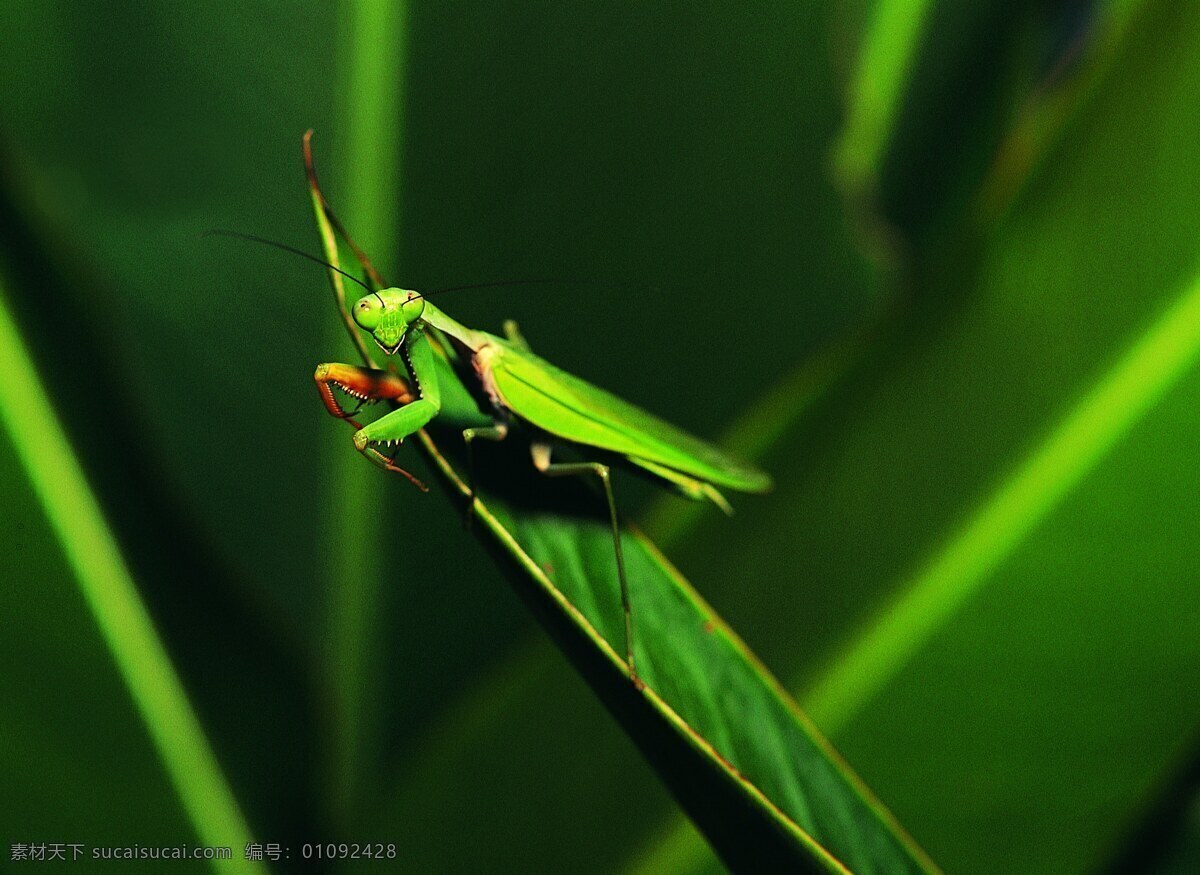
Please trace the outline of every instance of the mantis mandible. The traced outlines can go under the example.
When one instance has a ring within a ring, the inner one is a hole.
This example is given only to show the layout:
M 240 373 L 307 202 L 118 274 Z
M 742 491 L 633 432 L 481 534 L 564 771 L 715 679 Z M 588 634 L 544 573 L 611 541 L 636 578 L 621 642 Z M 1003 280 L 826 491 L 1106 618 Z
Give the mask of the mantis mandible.
M 505 323 L 505 337 L 463 326 L 419 292 L 387 286 L 332 214 L 317 184 L 307 134 L 304 151 L 314 200 L 354 250 L 376 289 L 328 264 L 368 290 L 349 310 L 354 324 L 373 339 L 386 356 L 399 358 L 411 380 L 406 381 L 393 372 L 338 363 L 320 363 L 314 376 L 324 404 L 333 415 L 354 425 L 353 446 L 378 466 L 410 476 L 379 449 L 396 446 L 433 421 L 461 431 L 471 466 L 471 445 L 475 440 L 502 441 L 518 430 L 529 443 L 532 467 L 546 476 L 580 475 L 597 477 L 607 504 L 624 615 L 625 655 L 630 680 L 641 687 L 634 665 L 632 612 L 621 544 L 621 528 L 613 494 L 610 464 L 600 459 L 624 461 L 692 500 L 708 500 L 728 513 L 731 509 L 719 488 L 761 493 L 771 489 L 771 479 L 759 469 L 533 354 L 512 321 Z M 359 408 L 382 399 L 400 406 L 362 427 L 353 418 Z M 555 450 L 570 445 L 585 461 L 556 462 Z M 345 411 L 332 391 L 335 387 L 358 403 L 354 410 Z M 475 505 L 473 472 L 468 515 Z

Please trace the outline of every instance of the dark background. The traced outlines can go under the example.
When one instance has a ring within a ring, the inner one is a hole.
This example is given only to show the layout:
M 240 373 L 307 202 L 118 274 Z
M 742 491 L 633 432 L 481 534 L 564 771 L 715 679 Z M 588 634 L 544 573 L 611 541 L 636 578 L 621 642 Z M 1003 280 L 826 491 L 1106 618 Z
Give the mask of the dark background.
M 309 378 L 317 361 L 352 359 L 319 268 L 267 249 L 199 234 L 229 227 L 318 251 L 300 160 L 300 135 L 311 126 L 327 195 L 391 281 L 419 289 L 503 279 L 579 276 L 593 283 L 466 292 L 441 302 L 462 323 L 490 330 L 515 317 L 539 354 L 704 436 L 729 436 L 778 479 L 771 497 L 739 499 L 731 521 L 619 481 L 627 512 L 646 507 L 652 534 L 802 703 L 892 600 L 911 590 L 1197 279 L 1200 17 L 1167 3 L 931 3 L 881 151 L 863 167 L 838 161 L 855 144 L 853 79 L 872 4 L 413 3 L 382 25 L 355 4 L 8 3 L 0 13 L 6 68 L 0 83 L 0 274 L 6 299 L 255 836 L 263 841 L 396 841 L 413 868 L 604 871 L 639 865 L 682 872 L 714 865 L 639 755 L 534 626 L 443 498 L 379 476 L 354 455 L 348 432 L 324 415 Z M 1195 469 L 1200 383 L 1186 358 L 1157 393 L 1136 380 L 1120 397 L 1145 397 L 1127 428 L 1073 449 L 1057 467 L 1085 462 L 1060 491 L 1048 473 L 995 555 L 968 551 L 964 600 L 931 603 L 913 652 L 861 708 L 818 723 L 930 854 L 950 871 L 1087 871 L 1148 840 L 1144 861 L 1166 847 L 1182 803 L 1157 807 L 1190 755 L 1200 712 Z M 0 818 L 5 842 L 198 843 L 7 437 L 0 438 L 0 661 Z

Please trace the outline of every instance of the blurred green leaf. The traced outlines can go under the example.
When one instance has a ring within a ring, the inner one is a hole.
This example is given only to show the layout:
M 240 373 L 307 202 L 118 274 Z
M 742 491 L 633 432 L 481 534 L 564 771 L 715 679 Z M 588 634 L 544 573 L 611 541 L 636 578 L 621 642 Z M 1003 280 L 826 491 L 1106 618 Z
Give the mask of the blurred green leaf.
M 218 225 L 267 230 L 272 200 L 290 179 L 296 198 L 304 191 L 294 160 L 296 138 L 313 116 L 294 110 L 309 97 L 280 100 L 278 90 L 305 89 L 295 80 L 248 75 L 252 62 L 283 71 L 285 56 L 314 55 L 321 41 L 302 28 L 283 53 L 269 36 L 293 16 L 213 10 L 138 10 L 123 4 L 73 8 L 13 4 L 0 14 L 15 62 L 3 88 L 3 235 L 6 266 L 13 267 L 13 306 L 55 411 L 66 429 L 197 712 L 257 835 L 290 842 L 322 834 L 315 773 L 296 764 L 316 759 L 311 744 L 314 705 L 307 663 L 313 645 L 302 635 L 317 551 L 299 529 L 317 517 L 313 469 L 248 438 L 266 421 L 302 446 L 317 442 L 305 414 L 312 390 L 303 380 L 317 334 L 315 317 L 308 350 L 292 344 L 307 334 L 282 305 L 271 309 L 270 332 L 246 317 L 258 302 L 288 294 L 291 277 L 263 275 L 260 252 L 251 258 L 199 238 L 200 230 Z M 79 784 L 121 798 L 129 781 L 119 735 L 108 745 L 63 745 Z M 46 736 L 71 735 L 77 718 L 68 711 L 38 712 L 34 687 L 12 698 L 13 713 L 44 713 Z M 289 162 L 279 161 L 274 183 L 271 156 L 253 157 L 255 136 L 277 139 L 276 125 L 289 131 Z M 54 116 L 88 132 L 86 149 L 65 140 Z M 256 53 L 212 62 L 239 39 L 260 46 Z M 109 843 L 137 839 L 137 830 L 96 835 L 83 817 L 84 833 Z M 36 568 L 16 557 L 11 570 L 17 581 L 37 581 Z M 291 351 L 300 376 L 294 382 L 274 366 Z M 37 634 L 37 626 L 18 626 L 13 646 Z M 6 797 L 5 820 L 23 806 L 22 796 Z M 155 836 L 162 843 L 187 841 L 186 831 Z M 129 735 L 129 757 L 137 757 L 136 735 Z
M 1196 671 L 1195 630 L 1171 617 L 1185 610 L 1189 532 L 1161 517 L 1164 503 L 1178 522 L 1194 518 L 1190 490 L 1163 487 L 1181 462 L 1167 447 L 1194 445 L 1187 393 L 1194 377 L 1197 179 L 1188 144 L 1195 139 L 1195 20 L 1159 5 L 1143 11 L 1098 86 L 1082 91 L 1084 102 L 1011 208 L 990 231 L 978 256 L 932 259 L 911 272 L 928 286 L 915 295 L 954 303 L 917 308 L 824 420 L 810 429 L 780 480 L 784 515 L 753 507 L 743 515 L 754 534 L 732 558 L 701 548 L 697 561 L 716 579 L 736 566 L 768 579 L 797 574 L 828 581 L 828 599 L 730 610 L 737 624 L 758 629 L 766 659 L 789 650 L 801 695 L 932 854 L 952 870 L 1083 871 L 1097 864 L 1097 849 L 1110 842 L 1200 720 L 1194 696 L 1178 696 L 1180 679 Z M 766 546 L 784 537 L 798 542 L 784 567 Z M 872 584 L 899 568 L 926 569 L 882 589 Z M 864 685 L 880 687 L 859 709 L 845 700 Z M 835 633 L 856 616 L 862 628 L 837 647 Z M 1144 574 L 1167 555 L 1175 569 Z M 1097 764 L 1096 745 L 1114 753 Z
M 322 519 L 330 625 L 326 681 L 333 702 L 326 738 L 330 759 L 328 781 L 334 818 L 348 830 L 360 814 L 363 787 L 380 756 L 380 643 L 385 633 L 380 622 L 381 593 L 388 573 L 388 557 L 376 546 L 386 538 L 387 525 L 376 509 L 386 503 L 387 482 L 353 453 L 344 433 L 330 429 L 325 438 L 326 493 Z M 346 164 L 351 167 L 345 200 L 351 207 L 343 219 L 361 232 L 361 244 L 370 252 L 388 253 L 395 248 L 402 206 L 398 156 L 401 152 L 406 65 L 406 10 L 404 2 L 368 2 L 347 3 L 341 8 L 339 92 L 345 96 Z M 329 336 L 342 342 L 341 324 Z
M 868 190 L 877 183 L 876 177 L 903 102 L 931 7 L 938 5 L 927 0 L 877 0 L 869 4 L 868 19 L 864 24 L 855 68 L 849 88 L 847 119 L 837 147 L 837 168 L 844 182 L 853 189 Z
M 1157 873 L 1161 875 L 1180 875 L 1196 871 L 1200 863 L 1200 762 L 1193 743 L 1171 770 L 1172 774 L 1149 794 L 1140 817 L 1114 845 L 1116 849 L 1099 871 L 1110 873 Z
M 8 376 L 0 384 L 0 416 L 22 468 L 56 537 L 79 592 L 143 722 L 169 780 L 200 841 L 210 846 L 244 848 L 251 834 L 128 569 L 113 534 L 73 452 L 5 302 L 7 291 L 0 285 L 0 371 Z M 53 838 L 40 832 L 51 824 L 27 824 L 29 842 L 45 842 Z M 258 866 L 222 860 L 213 864 L 221 871 L 258 870 Z M 27 685 L 38 682 L 27 662 L 22 677 Z M 22 768 L 20 762 L 9 762 L 11 772 Z M 23 787 L 33 797 L 37 783 Z M 89 831 L 90 840 L 103 838 Z M 37 591 L 27 594 L 36 603 Z
M 73 575 L 5 430 L 0 433 L 0 506 L 9 522 L 0 529 L 0 545 L 9 571 L 0 590 L 0 613 L 6 619 L 0 645 L 7 670 L 0 675 L 0 693 L 11 705 L 0 719 L 0 745 L 7 792 L 22 804 L 5 808 L 6 844 L 52 840 L 97 842 L 107 837 L 120 837 L 129 842 L 180 841 L 195 837 L 194 827 L 179 800 L 81 593 L 73 584 Z M 124 782 L 114 785 L 106 756 L 114 749 L 122 750 Z M 111 805 L 111 793 L 119 790 L 126 804 Z
M 907 373 L 917 391 L 929 394 L 952 374 L 962 402 L 943 400 L 945 437 L 964 427 L 977 436 L 957 453 L 943 443 L 938 466 L 945 474 L 964 463 L 992 473 L 958 518 L 979 521 L 1018 476 L 1089 417 L 1112 428 L 1080 443 L 1036 484 L 1044 499 L 1084 460 L 1078 485 L 985 576 L 977 593 L 844 733 L 838 733 L 869 777 L 887 772 L 884 794 L 949 867 L 965 870 L 982 855 L 993 867 L 1062 872 L 1087 870 L 1170 767 L 1200 724 L 1200 703 L 1179 684 L 1198 670 L 1190 570 L 1197 559 L 1188 521 L 1196 514 L 1195 493 L 1178 479 L 1189 466 L 1179 449 L 1195 445 L 1195 292 L 1200 249 L 1195 233 L 1200 176 L 1190 155 L 1200 129 L 1196 113 L 1200 23 L 1175 6 L 1148 3 L 1101 82 L 991 236 L 956 327 L 927 352 L 927 364 Z M 919 803 L 899 787 L 915 778 L 903 765 L 935 762 L 947 783 L 926 787 Z M 880 757 L 879 736 L 869 728 L 881 709 L 890 715 L 889 746 L 900 736 L 918 741 Z M 957 715 L 953 739 L 918 715 L 934 703 Z M 986 794 L 954 791 L 993 778 Z M 1036 813 L 1005 833 L 1013 811 Z M 991 695 L 965 695 L 968 676 Z M 1006 448 L 981 435 L 1007 436 Z
M 1070 410 L 1045 439 L 1003 479 L 996 491 L 954 532 L 926 566 L 898 587 L 899 598 L 881 610 L 876 624 L 868 626 L 805 697 L 816 718 L 836 733 L 851 715 L 856 714 L 927 641 L 943 627 L 1019 543 L 1025 539 L 1159 401 L 1162 395 L 1192 368 L 1200 351 L 1200 279 L 1196 280 Z

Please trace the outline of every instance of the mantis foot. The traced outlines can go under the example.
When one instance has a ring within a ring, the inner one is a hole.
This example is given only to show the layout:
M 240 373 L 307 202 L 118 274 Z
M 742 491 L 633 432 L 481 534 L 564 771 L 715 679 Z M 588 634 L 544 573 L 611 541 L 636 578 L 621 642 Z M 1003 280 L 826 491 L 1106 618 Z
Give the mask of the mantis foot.
M 395 464 L 394 459 L 372 448 L 366 448 L 362 453 L 372 462 L 387 471 L 400 474 L 420 490 L 427 493 L 429 489 L 422 481 L 406 470 Z

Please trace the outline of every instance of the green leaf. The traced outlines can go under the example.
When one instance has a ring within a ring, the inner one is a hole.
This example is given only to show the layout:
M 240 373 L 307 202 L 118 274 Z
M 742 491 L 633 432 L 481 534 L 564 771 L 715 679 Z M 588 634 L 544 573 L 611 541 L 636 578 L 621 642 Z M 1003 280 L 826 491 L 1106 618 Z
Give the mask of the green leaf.
M 863 37 L 849 91 L 848 116 L 837 150 L 838 171 L 845 183 L 854 189 L 868 190 L 877 183 L 876 177 L 903 101 L 926 22 L 930 15 L 931 0 L 878 0 L 869 4 L 869 18 L 863 29 Z
M 971 805 L 927 784 L 918 788 L 898 757 L 855 756 L 867 772 L 897 791 L 890 796 L 913 828 L 948 866 L 966 870 L 985 848 L 992 867 L 1030 871 L 1092 870 L 1151 788 L 1163 780 L 1200 723 L 1200 707 L 1179 685 L 1197 672 L 1192 601 L 1194 491 L 1182 482 L 1179 449 L 1195 443 L 1197 240 L 1199 177 L 1191 156 L 1197 128 L 1199 21 L 1179 7 L 1156 3 L 1143 7 L 1113 63 L 991 235 L 968 293 L 971 302 L 910 379 L 925 394 L 954 374 L 962 401 L 946 404 L 946 440 L 989 431 L 997 438 L 955 452 L 942 443 L 942 477 L 966 464 L 977 471 L 975 496 L 964 493 L 958 511 L 910 568 L 953 560 L 960 533 L 980 532 L 1002 553 L 974 552 L 955 579 L 976 589 L 959 611 L 943 619 L 922 649 L 839 737 L 854 751 L 878 750 L 879 736 L 868 728 L 884 708 L 892 717 L 891 732 L 922 741 L 904 746 L 911 763 L 937 756 L 948 786 L 992 779 L 985 794 L 971 794 Z M 1020 527 L 987 524 L 1013 497 L 1030 488 Z M 934 700 L 958 716 L 952 740 L 920 713 Z M 965 678 L 991 692 L 967 699 Z M 993 555 L 999 561 L 973 584 L 967 584 Z M 1027 804 L 1034 784 L 1041 802 Z
M 1095 867 L 1149 790 L 1169 772 L 1200 719 L 1195 698 L 1179 686 L 1196 672 L 1189 569 L 1194 562 L 1195 493 L 1180 477 L 1179 447 L 1194 445 L 1197 335 L 1197 174 L 1189 155 L 1196 136 L 1196 19 L 1175 8 L 1151 3 L 1114 47 L 1107 33 L 1097 33 L 1098 78 L 1088 83 L 1089 64 L 1064 84 L 1074 101 L 1054 90 L 1030 95 L 1032 117 L 1054 108 L 1037 152 L 1001 162 L 981 193 L 1007 190 L 1009 208 L 951 257 L 935 252 L 911 270 L 916 301 L 954 301 L 953 307 L 918 306 L 817 427 L 793 443 L 793 460 L 781 478 L 781 508 L 748 508 L 743 520 L 755 533 L 744 550 L 727 557 L 701 547 L 702 585 L 749 566 L 763 580 L 795 576 L 826 581 L 828 596 L 734 613 L 768 655 L 790 653 L 792 687 L 934 857 L 954 871 L 1086 871 Z M 1026 115 L 1005 148 L 1028 148 Z M 766 548 L 784 537 L 796 544 L 785 560 Z
M 761 13 L 736 7 L 698 17 L 684 4 L 639 9 L 618 17 L 551 6 L 519 16 L 497 12 L 466 20 L 414 7 L 412 75 L 427 86 L 411 91 L 409 123 L 436 136 L 410 140 L 407 258 L 412 273 L 466 280 L 549 275 L 595 277 L 600 287 L 465 294 L 446 300 L 455 316 L 497 329 L 499 315 L 513 315 L 539 353 L 702 434 L 714 433 L 784 369 L 795 375 L 774 406 L 746 431 L 755 440 L 794 421 L 853 362 L 859 321 L 875 294 L 868 265 L 854 252 L 839 200 L 825 173 L 839 108 L 827 57 L 830 9 L 777 4 Z M 439 685 L 441 708 L 401 748 L 393 766 L 396 822 L 419 860 L 462 867 L 489 865 L 496 859 L 531 868 L 567 865 L 603 870 L 618 866 L 675 805 L 558 656 L 528 635 L 502 649 L 475 681 L 453 691 Z M 406 572 L 402 590 L 487 593 L 487 580 L 460 568 L 460 552 L 451 547 L 431 569 Z M 480 844 L 446 843 L 422 821 L 401 815 L 420 807 L 432 821 L 476 823 Z M 448 592 L 437 604 L 468 623 L 509 608 L 507 601 L 476 608 Z M 712 519 L 713 510 L 668 498 L 675 510 L 655 515 L 654 527 L 663 532 L 691 513 Z M 435 642 L 405 651 L 421 661 L 457 660 L 454 651 Z M 637 484 L 618 480 L 621 510 L 637 508 Z M 445 72 L 447 53 L 470 58 L 464 70 Z M 664 77 L 644 71 L 658 68 L 663 44 L 673 47 Z M 431 518 L 414 500 L 401 519 Z M 806 352 L 821 348 L 821 361 L 807 368 Z M 737 498 L 738 515 L 760 498 Z M 628 319 L 626 305 L 635 302 L 639 319 Z M 397 721 L 412 722 L 411 709 L 403 709 Z M 478 771 L 494 777 L 480 787 Z
M 748 650 L 646 539 L 634 533 L 624 536 L 624 549 L 635 613 L 635 653 L 645 691 L 635 694 L 625 674 L 619 589 L 613 571 L 611 534 L 602 515 L 583 522 L 568 515 L 523 507 L 537 485 L 526 482 L 513 494 L 522 496 L 516 507 L 488 492 L 478 515 L 540 593 L 530 593 L 524 581 L 517 586 L 539 617 L 664 778 L 678 799 L 729 865 L 752 867 L 772 862 L 825 871 L 885 872 L 930 871 L 934 868 L 832 750 Z M 465 496 L 465 486 L 447 465 L 443 470 Z
M 406 4 L 403 33 L 356 38 L 344 23 L 379 7 L 235 3 L 195 6 L 4 4 L 0 14 L 8 61 L 0 90 L 3 245 L 21 335 L 240 803 L 263 837 L 324 838 L 362 828 L 395 838 L 426 868 L 607 871 L 631 863 L 715 861 L 634 747 L 543 634 L 439 501 L 378 480 L 316 404 L 309 376 L 316 361 L 343 358 L 313 265 L 197 234 L 219 225 L 312 247 L 295 147 L 304 129 L 317 128 L 331 195 L 390 276 L 416 289 L 543 275 L 597 280 L 591 286 L 455 295 L 451 312 L 486 329 L 515 317 L 540 354 L 702 435 L 738 421 L 782 486 L 773 496 L 740 500 L 730 521 L 673 500 L 651 518 L 683 572 L 797 693 L 811 688 L 960 540 L 1193 282 L 1196 273 L 1192 13 L 1163 3 L 1066 4 L 1087 14 L 1053 25 L 1054 4 L 887 4 L 916 26 L 874 38 L 893 80 L 862 178 L 840 177 L 872 237 L 857 244 L 828 176 L 842 109 L 835 73 L 860 43 L 831 5 L 694 4 Z M 939 861 L 956 868 L 1077 870 L 1102 865 L 1183 759 L 1195 723 L 1190 480 L 1196 388 L 1186 374 L 982 575 L 858 709 L 846 706 L 838 747 Z M 47 764 L 16 764 L 5 823 L 187 841 L 192 827 L 12 451 L 0 450 L 7 562 L 5 658 L 55 682 L 53 697 L 25 671 L 6 674 L 3 745 Z M 146 828 L 78 786 L 121 786 Z M 902 257 L 893 285 L 861 257 L 860 248 Z M 403 180 L 402 230 L 356 216 L 394 205 Z M 625 479 L 618 500 L 632 518 L 651 494 Z M 374 68 L 372 88 L 356 89 L 354 67 Z M 820 368 L 805 362 L 851 339 Z
M 201 843 L 243 849 L 251 835 L 181 682 L 129 572 L 113 534 L 73 452 L 5 302 L 6 290 L 0 285 L 0 371 L 8 376 L 0 384 L 0 419 L 70 569 L 70 573 L 136 709 L 173 788 Z M 21 772 L 23 799 L 41 794 L 20 758 L 7 763 L 7 773 Z M 9 823 L 20 821 L 30 831 L 29 842 L 44 842 L 52 838 L 35 832 L 52 826 L 25 821 L 25 814 L 13 811 Z M 213 864 L 221 871 L 260 870 L 236 857 Z M 33 666 L 25 662 L 22 673 L 26 685 L 42 682 Z M 59 781 L 71 774 L 72 761 L 54 763 Z M 14 593 L 35 583 L 24 575 L 14 582 Z M 38 743 L 28 736 L 21 748 L 6 746 L 14 754 Z M 27 610 L 19 598 L 13 606 L 14 615 Z M 45 598 L 35 590 L 27 596 L 35 604 Z M 89 830 L 87 839 L 103 841 L 104 837 Z M 14 726 L 10 733 L 30 729 Z M 71 841 L 85 838 L 75 832 Z
M 820 737 L 770 675 L 650 542 L 634 531 L 621 534 L 631 605 L 636 605 L 633 645 L 643 687 L 632 684 L 623 654 L 625 627 L 608 514 L 581 515 L 571 510 L 575 483 L 558 484 L 534 472 L 523 447 L 505 446 L 508 458 L 502 461 L 475 450 L 477 495 L 424 431 L 419 441 L 475 525 L 489 533 L 489 545 L 508 557 L 514 585 L 602 699 L 631 735 L 720 853 L 733 866 L 772 864 L 813 871 L 928 872 L 935 868 Z M 313 200 L 327 260 L 336 267 L 340 255 L 321 197 Z M 332 270 L 329 275 L 340 309 L 346 298 L 342 276 Z M 343 310 L 338 317 L 354 337 L 357 332 Z M 364 348 L 362 364 L 378 367 Z M 461 442 L 461 435 L 452 431 L 446 437 Z
M 325 437 L 327 469 L 335 474 L 327 479 L 322 528 L 327 544 L 324 552 L 331 629 L 325 666 L 332 704 L 324 742 L 328 748 L 330 801 L 334 817 L 347 829 L 354 823 L 363 800 L 362 789 L 380 755 L 380 645 L 385 633 L 378 622 L 388 558 L 375 547 L 385 537 L 386 525 L 376 508 L 387 503 L 387 484 L 351 450 L 345 434 L 331 429 Z M 340 18 L 342 71 L 338 85 L 347 105 L 341 127 L 347 131 L 347 181 L 345 201 L 351 207 L 344 217 L 351 227 L 362 229 L 362 245 L 370 252 L 388 253 L 398 236 L 402 206 L 397 156 L 402 151 L 406 14 L 404 2 L 355 2 L 344 5 Z M 342 341 L 341 325 L 328 333 L 335 341 Z
M 947 539 L 928 564 L 898 587 L 899 598 L 881 610 L 876 622 L 866 627 L 804 698 L 818 720 L 832 732 L 839 731 L 962 606 L 1029 534 L 1035 530 L 1192 366 L 1200 354 L 1200 281 L 1198 277 L 1074 406 L 1037 447 L 1004 477 L 996 490 Z
M 52 410 L 64 427 L 203 729 L 256 832 L 284 842 L 317 833 L 317 780 L 296 763 L 316 759 L 310 739 L 316 703 L 308 672 L 310 642 L 300 632 L 311 612 L 317 539 L 300 535 L 318 517 L 314 468 L 275 452 L 246 451 L 266 422 L 302 447 L 316 443 L 316 426 L 305 430 L 311 387 L 284 374 L 310 370 L 319 326 L 274 307 L 269 331 L 246 316 L 273 295 L 282 302 L 304 277 L 264 273 L 260 252 L 232 251 L 198 235 L 214 225 L 288 234 L 272 224 L 273 197 L 295 204 L 304 189 L 296 165 L 272 157 L 285 129 L 290 143 L 315 117 L 311 101 L 324 102 L 317 69 L 307 90 L 302 80 L 270 83 L 262 69 L 294 69 L 296 57 L 319 58 L 324 41 L 308 29 L 288 30 L 293 15 L 215 8 L 155 16 L 116 3 L 106 10 L 14 4 L 0 12 L 0 29 L 20 60 L 3 84 L 3 245 L 14 291 L 10 299 Z M 9 700 L 13 713 L 35 715 L 24 734 L 60 746 L 78 785 L 117 791 L 144 781 L 159 844 L 191 842 L 193 831 L 115 673 L 107 682 L 102 662 L 75 676 L 100 645 L 87 614 L 68 612 L 55 659 L 43 657 L 39 671 L 61 681 L 67 703 L 76 695 L 80 708 L 43 709 L 41 684 L 18 683 Z M 105 844 L 143 836 L 126 818 L 68 781 L 41 785 L 34 774 L 8 802 L 13 809 L 48 810 Z M 10 568 L 17 581 L 41 583 L 39 565 L 24 550 Z M 39 623 L 20 624 L 13 648 L 34 648 L 45 633 Z M 46 592 L 76 586 L 70 569 L 58 564 L 43 581 Z M 89 132 L 86 148 L 65 138 L 53 116 Z M 212 59 L 238 40 L 254 48 L 218 63 Z M 309 26 L 324 26 L 315 9 Z M 294 225 L 311 234 L 301 214 Z M 20 602 L 36 612 L 37 598 Z

